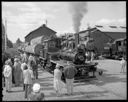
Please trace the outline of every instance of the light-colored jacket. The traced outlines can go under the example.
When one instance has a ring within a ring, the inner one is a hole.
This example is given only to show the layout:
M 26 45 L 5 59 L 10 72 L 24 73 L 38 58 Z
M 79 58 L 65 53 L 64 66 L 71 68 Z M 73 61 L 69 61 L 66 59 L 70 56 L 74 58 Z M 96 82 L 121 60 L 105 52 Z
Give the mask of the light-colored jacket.
M 5 65 L 5 67 L 3 73 L 5 78 L 13 77 L 12 76 L 12 69 L 9 65 Z
M 54 72 L 54 79 L 62 80 L 61 79 L 62 73 L 59 69 L 55 69 Z
M 25 63 L 22 63 L 21 66 L 22 72 L 24 70 L 24 66 L 28 64 Z
M 34 57 L 30 55 L 28 59 L 30 61 L 32 61 L 36 64 L 35 58 Z
M 122 64 L 120 65 L 126 64 L 126 62 L 123 58 L 120 63 Z
M 23 71 L 24 84 L 32 84 L 33 83 L 32 79 L 34 78 L 33 73 L 33 71 L 29 69 Z

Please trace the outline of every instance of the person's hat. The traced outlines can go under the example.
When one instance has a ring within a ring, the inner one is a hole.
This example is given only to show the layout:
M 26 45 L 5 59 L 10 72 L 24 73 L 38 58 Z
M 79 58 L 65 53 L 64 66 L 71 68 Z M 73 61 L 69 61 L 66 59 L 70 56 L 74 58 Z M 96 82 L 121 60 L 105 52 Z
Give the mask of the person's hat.
M 69 65 L 73 65 L 73 62 L 71 61 L 67 61 L 68 66 Z
M 56 64 L 56 68 L 59 68 L 61 66 L 58 64 Z
M 20 60 L 17 58 L 14 59 L 15 62 Z
M 10 63 L 9 60 L 6 60 L 5 63 L 7 65 L 11 64 Z
M 39 92 L 41 87 L 40 84 L 36 83 L 33 85 L 33 92 Z

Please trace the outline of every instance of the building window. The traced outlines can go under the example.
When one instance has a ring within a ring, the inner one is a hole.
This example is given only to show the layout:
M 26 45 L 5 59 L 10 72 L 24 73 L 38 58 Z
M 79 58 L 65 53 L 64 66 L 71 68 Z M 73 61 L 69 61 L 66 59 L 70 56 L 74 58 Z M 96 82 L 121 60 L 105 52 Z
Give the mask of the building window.
M 117 43 L 118 46 L 121 46 L 121 42 L 119 40 Z
M 87 37 L 85 37 L 84 39 L 86 42 L 87 38 Z
M 126 40 L 124 40 L 124 46 L 126 46 Z
M 55 42 L 51 41 L 53 42 L 49 42 L 49 47 L 55 47 Z

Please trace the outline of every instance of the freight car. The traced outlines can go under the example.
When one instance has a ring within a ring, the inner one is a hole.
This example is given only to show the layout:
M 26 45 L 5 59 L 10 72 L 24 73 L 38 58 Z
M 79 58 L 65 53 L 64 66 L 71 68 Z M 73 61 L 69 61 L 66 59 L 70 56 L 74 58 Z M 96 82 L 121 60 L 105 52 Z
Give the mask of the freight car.
M 116 59 L 120 59 L 122 57 L 126 57 L 126 52 L 127 54 L 126 49 L 126 38 L 122 38 L 115 40 L 113 44 L 114 47 L 112 47 L 116 49 L 112 49 L 113 53 L 116 57 Z

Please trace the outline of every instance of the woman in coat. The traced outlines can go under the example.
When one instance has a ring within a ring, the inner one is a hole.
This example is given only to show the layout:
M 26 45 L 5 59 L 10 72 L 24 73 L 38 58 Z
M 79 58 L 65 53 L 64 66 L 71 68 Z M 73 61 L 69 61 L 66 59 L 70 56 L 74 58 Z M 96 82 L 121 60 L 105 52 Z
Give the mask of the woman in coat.
M 19 59 L 17 58 L 15 58 L 14 61 L 15 61 L 14 64 L 14 76 L 15 82 L 15 86 L 19 86 L 21 83 L 21 78 L 22 80 L 21 75 L 22 77 L 21 73 L 22 75 L 21 64 L 19 63 Z
M 12 83 L 12 71 L 11 64 L 10 60 L 7 60 L 5 63 L 5 65 L 3 73 L 5 78 L 5 82 L 6 92 L 10 92 L 11 91 Z
M 54 71 L 54 88 L 58 97 L 59 95 L 60 97 L 61 93 L 62 88 L 66 87 L 65 86 L 63 82 L 61 80 L 62 73 L 60 68 L 60 64 L 59 66 L 57 63 L 56 68 Z

